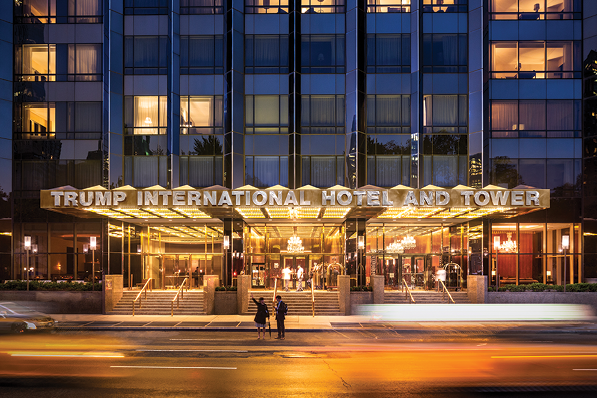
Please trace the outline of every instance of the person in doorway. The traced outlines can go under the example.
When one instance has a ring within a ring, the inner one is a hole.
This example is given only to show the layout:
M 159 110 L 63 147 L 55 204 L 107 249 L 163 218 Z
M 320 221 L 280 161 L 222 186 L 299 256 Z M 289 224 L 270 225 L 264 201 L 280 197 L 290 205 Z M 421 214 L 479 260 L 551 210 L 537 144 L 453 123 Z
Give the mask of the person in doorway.
M 298 280 L 297 292 L 302 292 L 303 290 L 303 280 L 304 272 L 303 268 L 299 265 L 297 271 L 297 282 Z
M 436 275 L 437 286 L 437 290 L 439 293 L 442 289 L 442 287 L 440 281 L 444 283 L 445 285 L 446 277 L 446 270 L 442 267 L 441 267 L 437 270 Z
M 285 326 L 284 321 L 287 314 L 287 306 L 282 300 L 281 296 L 277 294 L 276 299 L 275 310 L 277 325 L 278 336 L 275 338 L 283 340 L 285 339 Z
M 254 299 L 253 294 L 251 294 L 251 298 L 257 307 L 257 312 L 254 319 L 255 325 L 257 328 L 258 335 L 258 339 L 265 339 L 266 321 L 269 317 L 269 314 L 267 306 L 263 297 L 260 297 L 258 301 Z M 261 331 L 263 331 L 263 337 L 261 337 Z
M 291 278 L 291 271 L 289 267 L 287 265 L 282 271 L 284 283 L 285 291 L 288 292 Z

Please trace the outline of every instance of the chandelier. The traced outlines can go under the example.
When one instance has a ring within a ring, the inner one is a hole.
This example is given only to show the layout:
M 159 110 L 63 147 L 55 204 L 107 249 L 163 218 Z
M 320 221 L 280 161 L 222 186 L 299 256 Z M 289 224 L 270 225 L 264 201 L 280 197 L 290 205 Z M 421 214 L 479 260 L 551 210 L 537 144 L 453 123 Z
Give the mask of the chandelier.
M 507 233 L 507 241 L 503 243 L 500 245 L 500 249 L 505 252 L 516 252 L 517 248 L 517 246 L 516 242 L 511 240 L 512 234 L 513 233 Z
M 400 243 L 403 248 L 406 249 L 412 249 L 416 247 L 416 242 L 413 236 L 407 235 L 407 236 L 403 238 L 403 239 Z
M 302 241 L 298 236 L 294 235 L 288 239 L 288 243 L 287 250 L 290 253 L 302 253 L 304 252 L 304 248 L 302 244 Z
M 404 248 L 400 242 L 396 241 L 394 242 L 393 242 L 387 246 L 386 251 L 389 253 L 402 253 L 404 252 Z

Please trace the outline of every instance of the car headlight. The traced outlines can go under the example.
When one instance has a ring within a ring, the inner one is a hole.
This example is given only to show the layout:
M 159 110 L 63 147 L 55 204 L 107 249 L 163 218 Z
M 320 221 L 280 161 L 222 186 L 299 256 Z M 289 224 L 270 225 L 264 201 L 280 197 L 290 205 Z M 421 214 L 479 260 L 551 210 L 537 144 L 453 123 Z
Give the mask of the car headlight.
M 37 325 L 36 327 L 35 323 L 31 322 L 25 322 L 27 327 L 27 329 L 33 330 L 37 329 Z

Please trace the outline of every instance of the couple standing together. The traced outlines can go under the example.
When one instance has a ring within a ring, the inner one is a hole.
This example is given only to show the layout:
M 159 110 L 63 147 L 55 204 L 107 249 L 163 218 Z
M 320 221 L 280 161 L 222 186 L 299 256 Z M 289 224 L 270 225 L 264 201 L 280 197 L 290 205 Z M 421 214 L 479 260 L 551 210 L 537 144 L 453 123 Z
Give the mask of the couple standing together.
M 265 339 L 265 334 L 266 320 L 269 319 L 269 314 L 267 306 L 263 297 L 259 297 L 259 301 L 255 300 L 251 293 L 251 298 L 257 306 L 257 312 L 254 320 L 258 333 L 258 339 Z M 287 312 L 287 305 L 282 300 L 280 295 L 276 295 L 276 302 L 274 307 L 276 316 L 278 336 L 275 338 L 283 340 L 285 339 L 285 327 L 284 323 Z M 261 337 L 261 331 L 263 331 L 263 337 Z

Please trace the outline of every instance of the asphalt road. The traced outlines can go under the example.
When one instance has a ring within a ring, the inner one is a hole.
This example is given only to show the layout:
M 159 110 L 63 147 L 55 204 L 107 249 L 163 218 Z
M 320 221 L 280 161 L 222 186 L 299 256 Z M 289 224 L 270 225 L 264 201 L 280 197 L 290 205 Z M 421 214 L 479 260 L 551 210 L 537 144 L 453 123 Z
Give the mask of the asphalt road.
M 597 397 L 597 342 L 594 335 L 557 334 L 499 335 L 476 335 L 469 333 L 444 333 L 440 330 L 434 334 L 403 333 L 390 330 L 363 330 L 295 333 L 288 335 L 286 340 L 256 340 L 256 332 L 195 332 L 179 331 L 147 332 L 59 332 L 54 334 L 0 335 L 0 396 L 21 397 L 187 396 L 214 397 L 293 397 L 380 396 L 463 397 L 490 396 Z

